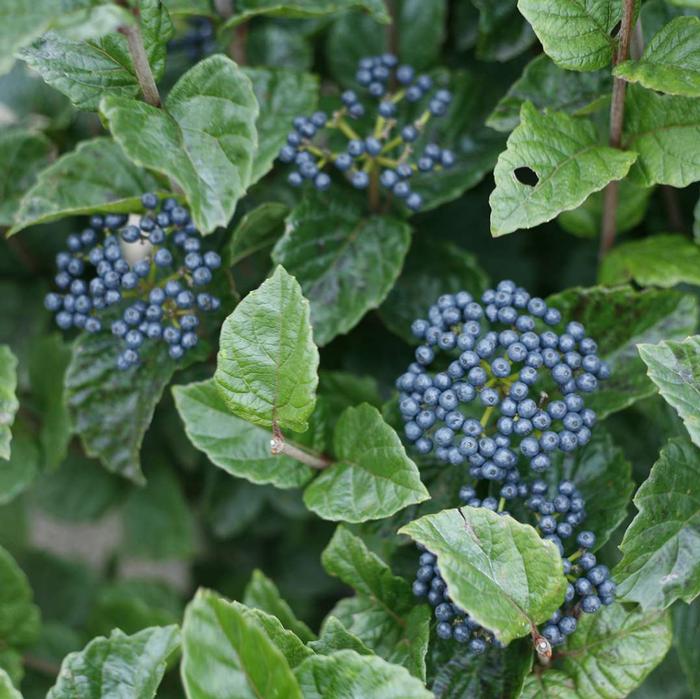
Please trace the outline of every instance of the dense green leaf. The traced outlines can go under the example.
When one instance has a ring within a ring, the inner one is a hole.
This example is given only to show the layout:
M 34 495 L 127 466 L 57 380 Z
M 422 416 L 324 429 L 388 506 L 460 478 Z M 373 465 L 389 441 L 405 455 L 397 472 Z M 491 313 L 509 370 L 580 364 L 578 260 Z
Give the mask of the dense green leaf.
M 693 699 L 697 699 L 700 695 L 700 600 L 696 600 L 693 604 L 687 606 L 678 602 L 672 609 L 673 627 L 673 642 L 682 668 L 687 680 Z
M 700 19 L 696 17 L 678 17 L 667 24 L 656 34 L 645 48 L 639 61 L 625 61 L 614 68 L 614 74 L 630 82 L 638 82 L 646 88 L 670 94 L 700 97 Z
M 140 484 L 144 482 L 139 455 L 141 444 L 163 390 L 170 380 L 177 366 L 167 355 L 167 349 L 162 345 L 155 345 L 142 351 L 142 365 L 127 371 L 117 370 L 116 361 L 121 349 L 110 335 L 103 333 L 94 335 L 86 333 L 80 336 L 73 345 L 73 355 L 65 377 L 66 397 L 76 433 L 80 436 L 87 455 L 99 458 L 107 469 Z
M 666 184 L 676 187 L 684 187 L 700 178 L 700 156 L 695 145 L 700 137 L 700 101 L 692 98 L 664 95 L 631 84 L 626 91 L 625 127 L 622 145 L 638 154 L 638 159 L 630 170 L 631 180 L 641 186 L 650 186 L 654 184 Z
M 603 261 L 599 276 L 601 283 L 608 284 L 622 283 L 633 280 L 641 286 L 651 286 L 670 287 L 683 283 L 700 285 L 700 247 L 685 236 L 673 234 L 658 234 L 642 239 L 626 243 L 613 248 Z
M 305 32 L 301 32 L 295 22 L 258 22 L 249 27 L 246 45 L 246 52 L 248 60 L 251 65 L 264 65 L 271 67 L 301 70 L 309 70 L 313 63 L 313 46 Z
M 227 259 L 227 265 L 231 266 L 253 253 L 273 245 L 284 232 L 284 221 L 289 211 L 285 204 L 274 202 L 268 202 L 260 205 L 245 215 L 236 226 L 226 249 Z
M 181 671 L 183 682 L 188 699 L 203 699 L 211 697 L 237 697 L 252 699 L 258 697 L 286 699 L 302 699 L 302 694 L 285 657 L 257 623 L 253 621 L 235 605 L 206 590 L 200 590 L 186 609 L 183 627 L 183 657 Z
M 22 129 L 5 129 L 0 134 L 0 159 L 3 163 L 3 172 L 0 178 L 0 226 L 11 226 L 22 196 L 33 185 L 39 171 L 49 164 L 53 151 L 53 147 L 50 141 L 42 134 Z
M 454 644 L 434 644 L 432 650 L 433 678 L 430 686 L 437 699 L 519 699 L 525 679 L 533 668 L 533 647 L 531 638 L 523 638 L 511 643 L 504 649 L 490 646 L 484 654 L 476 656 L 465 646 L 455 649 Z
M 664 341 L 656 345 L 639 344 L 638 348 L 642 359 L 648 367 L 648 375 L 657 386 L 662 396 L 678 413 L 683 420 L 693 442 L 700 447 L 700 336 L 693 336 L 679 342 Z
M 663 609 L 679 598 L 689 603 L 700 593 L 700 562 L 696 554 L 700 533 L 700 498 L 696 489 L 700 472 L 700 450 L 686 440 L 677 438 L 669 441 L 662 451 L 649 476 L 636 493 L 634 502 L 639 512 L 628 528 L 620 547 L 624 556 L 615 570 L 615 579 L 618 583 L 618 592 L 624 601 L 637 602 L 645 609 Z
M 66 455 L 71 435 L 72 427 L 67 406 L 64 399 L 64 378 L 71 356 L 71 349 L 57 333 L 40 338 L 32 343 L 29 368 L 33 403 L 41 418 L 41 425 L 39 439 L 42 449 L 42 459 L 45 469 L 52 470 L 60 464 Z
M 282 653 L 289 664 L 290 668 L 295 668 L 308 656 L 313 655 L 314 651 L 307 647 L 295 633 L 284 627 L 277 617 L 260 609 L 233 602 L 233 606 L 247 619 L 261 628 L 269 639 Z
M 521 110 L 521 121 L 508 138 L 507 149 L 500 155 L 494 171 L 496 187 L 490 198 L 492 235 L 499 236 L 523 228 L 530 228 L 552 219 L 559 213 L 579 206 L 590 194 L 603 188 L 608 182 L 623 178 L 636 158 L 635 154 L 600 145 L 595 128 L 590 122 L 574 118 L 564 113 L 540 114 L 531 103 L 525 102 Z M 528 169 L 536 174 L 536 184 L 525 183 L 517 178 L 521 169 Z
M 64 660 L 56 683 L 49 693 L 46 699 L 101 699 L 112 694 L 119 695 L 129 688 L 129 695 L 141 699 L 150 699 L 155 696 L 169 659 L 178 649 L 180 641 L 179 633 L 176 626 L 152 627 L 129 636 L 116 629 L 107 637 L 99 637 L 92 640 L 83 650 L 69 654 Z
M 538 110 L 561 111 L 575 116 L 586 113 L 598 106 L 604 94 L 610 90 L 612 85 L 609 74 L 605 70 L 587 73 L 566 71 L 555 64 L 550 58 L 543 54 L 537 57 L 527 64 L 521 76 L 510 88 L 487 119 L 487 125 L 500 131 L 510 131 L 519 124 L 521 107 L 526 102 L 531 102 Z
M 547 300 L 561 310 L 564 319 L 582 321 L 587 332 L 598 344 L 598 355 L 610 364 L 612 374 L 587 401 L 600 417 L 616 412 L 653 393 L 655 388 L 646 375 L 645 367 L 637 352 L 637 343 L 654 343 L 664 339 L 682 338 L 695 331 L 697 324 L 697 302 L 693 297 L 670 290 L 647 290 L 639 292 L 629 287 L 592 287 L 587 289 L 573 288 L 551 297 Z
M 449 242 L 430 240 L 424 237 L 416 237 L 413 241 L 403 269 L 398 280 L 380 308 L 380 315 L 386 326 L 400 337 L 410 343 L 416 344 L 417 340 L 410 330 L 411 323 L 417 318 L 425 317 L 430 304 L 442 294 L 465 290 L 479 297 L 488 285 L 488 278 L 484 271 L 479 267 L 475 256 Z
M 275 456 L 270 453 L 270 432 L 237 417 L 231 413 L 214 381 L 207 381 L 173 388 L 173 395 L 187 434 L 194 446 L 204 451 L 212 462 L 232 475 L 260 484 L 270 483 L 280 488 L 298 487 L 305 484 L 313 474 L 310 468 L 284 455 Z
M 10 677 L 4 669 L 0 668 L 0 699 L 22 699 L 22 695 L 15 688 Z
M 164 75 L 167 50 L 167 44 L 174 34 L 174 28 L 166 4 L 161 0 L 138 0 L 138 17 L 144 46 L 154 78 L 158 81 Z
M 365 699 L 430 699 L 433 695 L 424 687 L 422 682 L 409 674 L 405 668 L 391 664 L 376 656 L 361 655 L 352 650 L 343 650 L 327 655 L 315 655 L 306 659 L 295 671 L 298 680 L 305 699 L 325 699 L 329 697 L 361 697 Z
M 273 250 L 273 260 L 284 267 L 297 278 L 306 297 L 311 305 L 311 321 L 314 331 L 314 339 L 319 346 L 325 345 L 338 335 L 346 333 L 356 325 L 366 312 L 379 306 L 390 290 L 399 273 L 410 242 L 410 227 L 397 219 L 384 216 L 363 217 L 363 210 L 352 202 L 339 197 L 316 193 L 306 197 L 288 218 L 286 231 Z
M 14 422 L 16 413 L 19 407 L 19 403 L 16 396 L 17 382 L 17 368 L 18 360 L 8 345 L 0 345 L 0 459 L 9 459 L 11 452 L 11 443 L 12 437 L 11 428 Z
M 660 663 L 670 647 L 671 632 L 668 614 L 645 614 L 637 610 L 627 611 L 621 604 L 615 604 L 594 615 L 585 615 L 580 620 L 576 633 L 570 637 L 562 663 L 563 670 L 573 683 L 576 697 L 582 699 L 623 699 Z
M 473 5 L 479 9 L 478 33 L 476 45 L 476 54 L 481 60 L 505 62 L 511 60 L 525 51 L 535 40 L 535 36 L 530 25 L 526 22 L 518 11 L 517 0 L 471 0 Z
M 428 644 L 430 611 L 424 606 L 417 605 L 409 584 L 404 579 L 394 576 L 386 564 L 375 554 L 371 552 L 360 538 L 352 534 L 344 526 L 339 526 L 322 555 L 322 562 L 328 573 L 337 577 L 357 591 L 357 597 L 341 601 L 324 623 L 321 632 L 321 638 L 335 632 L 325 626 L 340 622 L 350 633 L 358 638 L 373 651 L 390 662 L 399 663 L 420 679 L 425 679 L 425 656 Z
M 546 53 L 560 66 L 571 70 L 588 71 L 606 67 L 611 61 L 615 50 L 614 27 L 620 19 L 621 4 L 612 0 L 518 0 L 518 8 L 532 26 Z
M 569 699 L 580 696 L 575 691 L 575 681 L 563 672 L 556 669 L 541 673 L 534 673 L 528 676 L 525 681 L 522 692 L 519 699 Z
M 75 150 L 65 154 L 38 175 L 36 184 L 25 193 L 15 217 L 16 224 L 8 232 L 12 235 L 29 226 L 52 221 L 68 216 L 103 212 L 126 212 L 138 210 L 142 192 L 159 190 L 157 182 L 152 177 L 135 166 L 127 159 L 118 145 L 106 138 L 97 138 L 81 142 Z
M 290 607 L 280 595 L 279 591 L 273 582 L 259 570 L 255 570 L 250 581 L 245 590 L 243 600 L 244 604 L 250 607 L 260 609 L 277 618 L 283 626 L 294 633 L 304 642 L 310 641 L 316 638 L 315 634 L 310 630 L 306 624 L 296 618 Z
M 566 580 L 562 572 L 559 553 L 553 544 L 540 538 L 534 529 L 511 518 L 481 508 L 465 507 L 422 517 L 401 528 L 398 533 L 407 534 L 437 555 L 441 574 L 448 586 L 451 598 L 481 625 L 490 630 L 505 644 L 530 632 L 533 624 L 544 622 L 562 602 L 566 588 Z
M 313 341 L 309 306 L 296 279 L 278 265 L 273 275 L 242 301 L 225 321 L 222 327 L 215 381 L 229 407 L 236 414 L 257 425 L 268 427 L 275 425 L 301 432 L 307 429 L 309 417 L 314 408 L 317 383 L 318 351 Z
M 689 688 L 679 662 L 677 653 L 672 649 L 667 654 L 661 663 L 649 674 L 638 688 L 628 695 L 630 699 L 657 699 L 660 695 L 667 699 L 689 699 Z
M 631 465 L 620 448 L 614 444 L 609 434 L 599 426 L 594 432 L 592 440 L 582 449 L 572 454 L 558 454 L 553 460 L 553 464 L 548 476 L 553 485 L 564 479 L 572 481 L 580 491 L 586 503 L 586 528 L 596 533 L 596 548 L 601 548 L 626 518 L 627 510 L 635 485 L 632 479 Z
M 100 111 L 109 124 L 110 130 L 130 159 L 137 164 L 157 171 L 172 178 L 183 190 L 191 208 L 193 220 L 202 233 L 209 233 L 219 226 L 226 226 L 233 215 L 237 202 L 251 183 L 254 153 L 257 146 L 256 119 L 258 115 L 258 105 L 249 79 L 231 60 L 222 55 L 214 55 L 198 63 L 180 78 L 169 94 L 163 109 L 122 97 L 106 96 L 100 102 Z
M 305 489 L 304 502 L 309 508 L 325 519 L 337 521 L 360 522 L 387 517 L 408 505 L 424 501 L 429 498 L 429 493 L 421 482 L 417 467 L 407 454 L 398 436 L 390 426 L 385 423 L 377 409 L 366 404 L 347 408 L 336 425 L 334 441 L 334 453 L 336 462 L 326 469 Z
M 16 422 L 13 431 L 12 447 L 11 454 L 8 460 L 0 459 L 0 505 L 7 504 L 23 492 L 28 489 L 39 472 L 40 464 L 40 452 L 34 437 L 28 427 L 21 422 Z
M 39 635 L 40 619 L 39 609 L 32 601 L 32 592 L 26 577 L 15 561 L 5 549 L 0 548 L 0 643 L 3 649 L 13 653 L 18 648 L 23 648 L 32 643 Z M 0 665 L 7 670 L 7 665 L 0 656 Z
M 310 114 L 316 106 L 319 85 L 316 77 L 310 74 L 281 68 L 246 68 L 244 72 L 251 81 L 260 109 L 256 124 L 259 146 L 254 156 L 251 184 L 256 182 L 268 173 L 281 148 L 286 142 L 286 137 L 292 127 L 292 121 L 295 116 Z
M 357 637 L 350 633 L 340 620 L 331 615 L 324 622 L 321 635 L 319 639 L 310 642 L 309 645 L 316 653 L 327 655 L 336 651 L 349 649 L 354 651 L 361 655 L 370 655 L 374 653 Z
M 650 187 L 641 187 L 634 184 L 628 179 L 623 179 L 618 184 L 619 200 L 615 213 L 616 229 L 619 234 L 632 229 L 641 223 L 646 214 L 651 196 L 654 190 Z M 594 238 L 599 237 L 604 205 L 604 191 L 592 193 L 582 205 L 575 209 L 561 213 L 557 219 L 558 223 L 568 232 L 581 237 Z
M 228 27 L 235 26 L 257 15 L 267 15 L 275 17 L 296 18 L 321 17 L 352 9 L 360 9 L 370 13 L 377 21 L 387 23 L 390 19 L 385 6 L 383 0 L 242 0 L 236 3 L 236 14 L 224 25 Z

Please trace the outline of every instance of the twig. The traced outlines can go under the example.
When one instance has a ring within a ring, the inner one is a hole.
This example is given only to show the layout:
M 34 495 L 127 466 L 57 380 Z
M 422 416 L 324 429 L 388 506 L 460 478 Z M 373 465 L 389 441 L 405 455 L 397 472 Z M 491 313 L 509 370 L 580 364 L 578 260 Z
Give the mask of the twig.
M 614 244 L 616 233 L 616 215 L 619 196 L 619 180 L 609 182 L 605 190 L 603 212 L 602 229 L 599 252 L 601 260 Z M 622 78 L 614 78 L 610 118 L 610 132 L 609 143 L 612 148 L 621 148 L 624 113 L 624 103 L 626 83 Z M 634 14 L 634 0 L 622 0 L 623 4 L 621 25 L 618 42 L 618 48 L 613 63 L 617 65 L 627 59 L 632 31 L 632 22 Z
M 387 0 L 387 10 L 391 20 L 386 29 L 388 51 L 398 57 L 399 46 L 398 27 L 398 13 L 396 0 Z
M 247 46 L 248 28 L 247 24 L 241 24 L 236 27 L 234 33 L 234 39 L 231 45 L 230 50 L 231 56 L 236 63 L 240 66 L 246 65 L 247 57 Z
M 40 274 L 40 265 L 26 245 L 24 241 L 15 236 L 7 238 L 6 239 L 8 246 L 14 253 L 30 273 L 36 275 Z M 6 230 L 4 227 L 0 227 L 0 238 L 4 235 Z
M 272 455 L 278 455 L 285 454 L 315 469 L 322 470 L 330 466 L 333 462 L 325 456 L 312 453 L 286 440 L 277 426 L 273 426 L 273 435 L 270 444 Z
M 678 198 L 677 190 L 671 186 L 667 185 L 663 185 L 660 187 L 663 198 L 671 230 L 677 232 L 684 232 L 686 229 L 681 207 Z
M 130 53 L 139 85 L 145 101 L 152 106 L 159 107 L 161 103 L 159 94 L 145 49 L 141 32 L 140 26 L 137 22 L 132 25 L 120 27 L 119 31 L 126 36 Z

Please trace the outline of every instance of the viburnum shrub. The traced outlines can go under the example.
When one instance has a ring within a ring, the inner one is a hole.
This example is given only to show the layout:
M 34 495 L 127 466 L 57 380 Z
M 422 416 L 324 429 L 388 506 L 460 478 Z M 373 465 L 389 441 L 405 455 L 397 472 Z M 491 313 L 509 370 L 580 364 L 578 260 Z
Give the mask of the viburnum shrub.
M 700 698 L 700 342 L 698 330 L 700 271 L 700 8 L 691 0 L 4 0 L 0 38 L 0 268 L 0 699 L 251 699 L 605 699 Z

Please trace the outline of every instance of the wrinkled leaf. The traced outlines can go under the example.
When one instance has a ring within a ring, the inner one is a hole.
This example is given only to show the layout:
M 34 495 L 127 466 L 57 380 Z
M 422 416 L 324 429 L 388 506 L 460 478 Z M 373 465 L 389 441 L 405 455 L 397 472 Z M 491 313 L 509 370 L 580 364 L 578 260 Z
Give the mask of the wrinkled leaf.
M 11 452 L 11 443 L 12 437 L 11 428 L 14 422 L 16 413 L 19 407 L 19 403 L 16 396 L 17 382 L 17 368 L 18 360 L 8 345 L 0 345 L 0 459 L 9 459 Z
M 234 229 L 229 243 L 226 249 L 228 266 L 232 266 L 253 253 L 271 246 L 280 238 L 284 231 L 284 221 L 289 211 L 285 204 L 274 202 L 268 202 L 260 205 L 245 215 Z

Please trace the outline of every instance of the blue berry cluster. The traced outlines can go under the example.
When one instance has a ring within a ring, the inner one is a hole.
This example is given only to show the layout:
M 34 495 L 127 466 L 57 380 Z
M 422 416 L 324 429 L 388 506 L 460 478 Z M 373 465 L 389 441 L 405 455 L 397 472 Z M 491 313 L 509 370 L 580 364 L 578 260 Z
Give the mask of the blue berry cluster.
M 419 567 L 412 587 L 414 595 L 420 598 L 427 598 L 428 602 L 434 607 L 434 613 L 437 620 L 436 632 L 439 638 L 446 640 L 453 638 L 460 643 L 467 644 L 470 651 L 475 655 L 479 655 L 485 652 L 489 644 L 497 643 L 492 633 L 485 629 L 476 622 L 463 610 L 453 603 L 449 597 L 446 584 L 440 573 L 436 556 L 423 547 L 419 547 L 421 551 L 419 558 Z
M 614 600 L 615 585 L 606 566 L 598 565 L 592 551 L 596 539 L 592 531 L 577 531 L 585 523 L 585 500 L 570 481 L 561 481 L 552 494 L 546 482 L 536 477 L 550 468 L 555 452 L 570 453 L 589 442 L 596 416 L 583 399 L 611 374 L 608 365 L 597 356 L 597 345 L 579 322 L 568 322 L 561 333 L 554 330 L 563 324 L 560 312 L 509 281 L 503 281 L 476 299 L 466 292 L 444 295 L 429 310 L 427 318 L 414 321 L 411 332 L 423 342 L 415 351 L 415 361 L 397 381 L 399 403 L 406 438 L 421 455 L 433 454 L 437 460 L 467 469 L 473 483 L 463 486 L 459 493 L 461 503 L 506 514 L 505 507 L 522 499 L 541 536 L 557 545 L 570 583 L 564 605 L 543 627 L 542 634 L 552 646 L 562 643 L 575 629 L 580 612 L 592 613 Z M 430 578 L 422 560 L 413 591 L 435 605 L 440 638 L 457 637 L 455 630 L 466 615 L 452 604 L 452 619 L 437 614 L 438 605 L 450 602 L 438 571 Z M 574 540 L 577 545 L 569 556 L 566 550 Z M 430 372 L 431 365 L 436 365 L 442 370 Z M 489 637 L 476 628 L 482 639 Z
M 67 250 L 57 254 L 55 284 L 63 293 L 50 292 L 45 299 L 45 308 L 56 313 L 55 320 L 60 329 L 78 328 L 93 333 L 102 332 L 106 315 L 113 319 L 112 307 L 118 308 L 120 316 L 111 322 L 111 332 L 124 341 L 124 349 L 118 357 L 117 366 L 124 370 L 139 363 L 139 350 L 147 340 L 163 340 L 169 347 L 169 355 L 177 360 L 198 343 L 199 312 L 217 310 L 220 300 L 202 289 L 212 281 L 212 272 L 221 266 L 221 257 L 214 251 L 201 252 L 201 235 L 191 221 L 189 211 L 172 198 L 160 200 L 155 194 L 142 195 L 142 203 L 147 212 L 139 216 L 112 214 L 91 216 L 89 227 L 67 238 Z
M 410 178 L 417 172 L 425 173 L 452 166 L 455 161 L 454 153 L 433 143 L 419 146 L 418 142 L 431 118 L 445 115 L 452 98 L 451 93 L 444 89 L 435 89 L 429 75 L 417 75 L 411 66 L 401 65 L 392 53 L 366 58 L 360 61 L 356 77 L 358 83 L 377 101 L 374 125 L 370 135 L 360 136 L 349 121 L 364 117 L 368 109 L 354 90 L 347 90 L 341 94 L 342 106 L 330 116 L 320 110 L 309 117 L 297 116 L 293 122 L 294 130 L 290 132 L 279 156 L 280 161 L 296 166 L 287 179 L 294 186 L 300 186 L 307 180 L 312 182 L 316 189 L 323 191 L 331 186 L 331 177 L 326 170 L 333 167 L 351 182 L 355 188 L 363 190 L 380 186 L 389 194 L 404 202 L 410 210 L 418 211 L 423 203 L 421 195 L 411 189 Z M 428 102 L 416 120 L 400 119 L 401 102 L 412 103 Z M 339 131 L 347 140 L 343 150 L 330 150 L 328 135 Z

